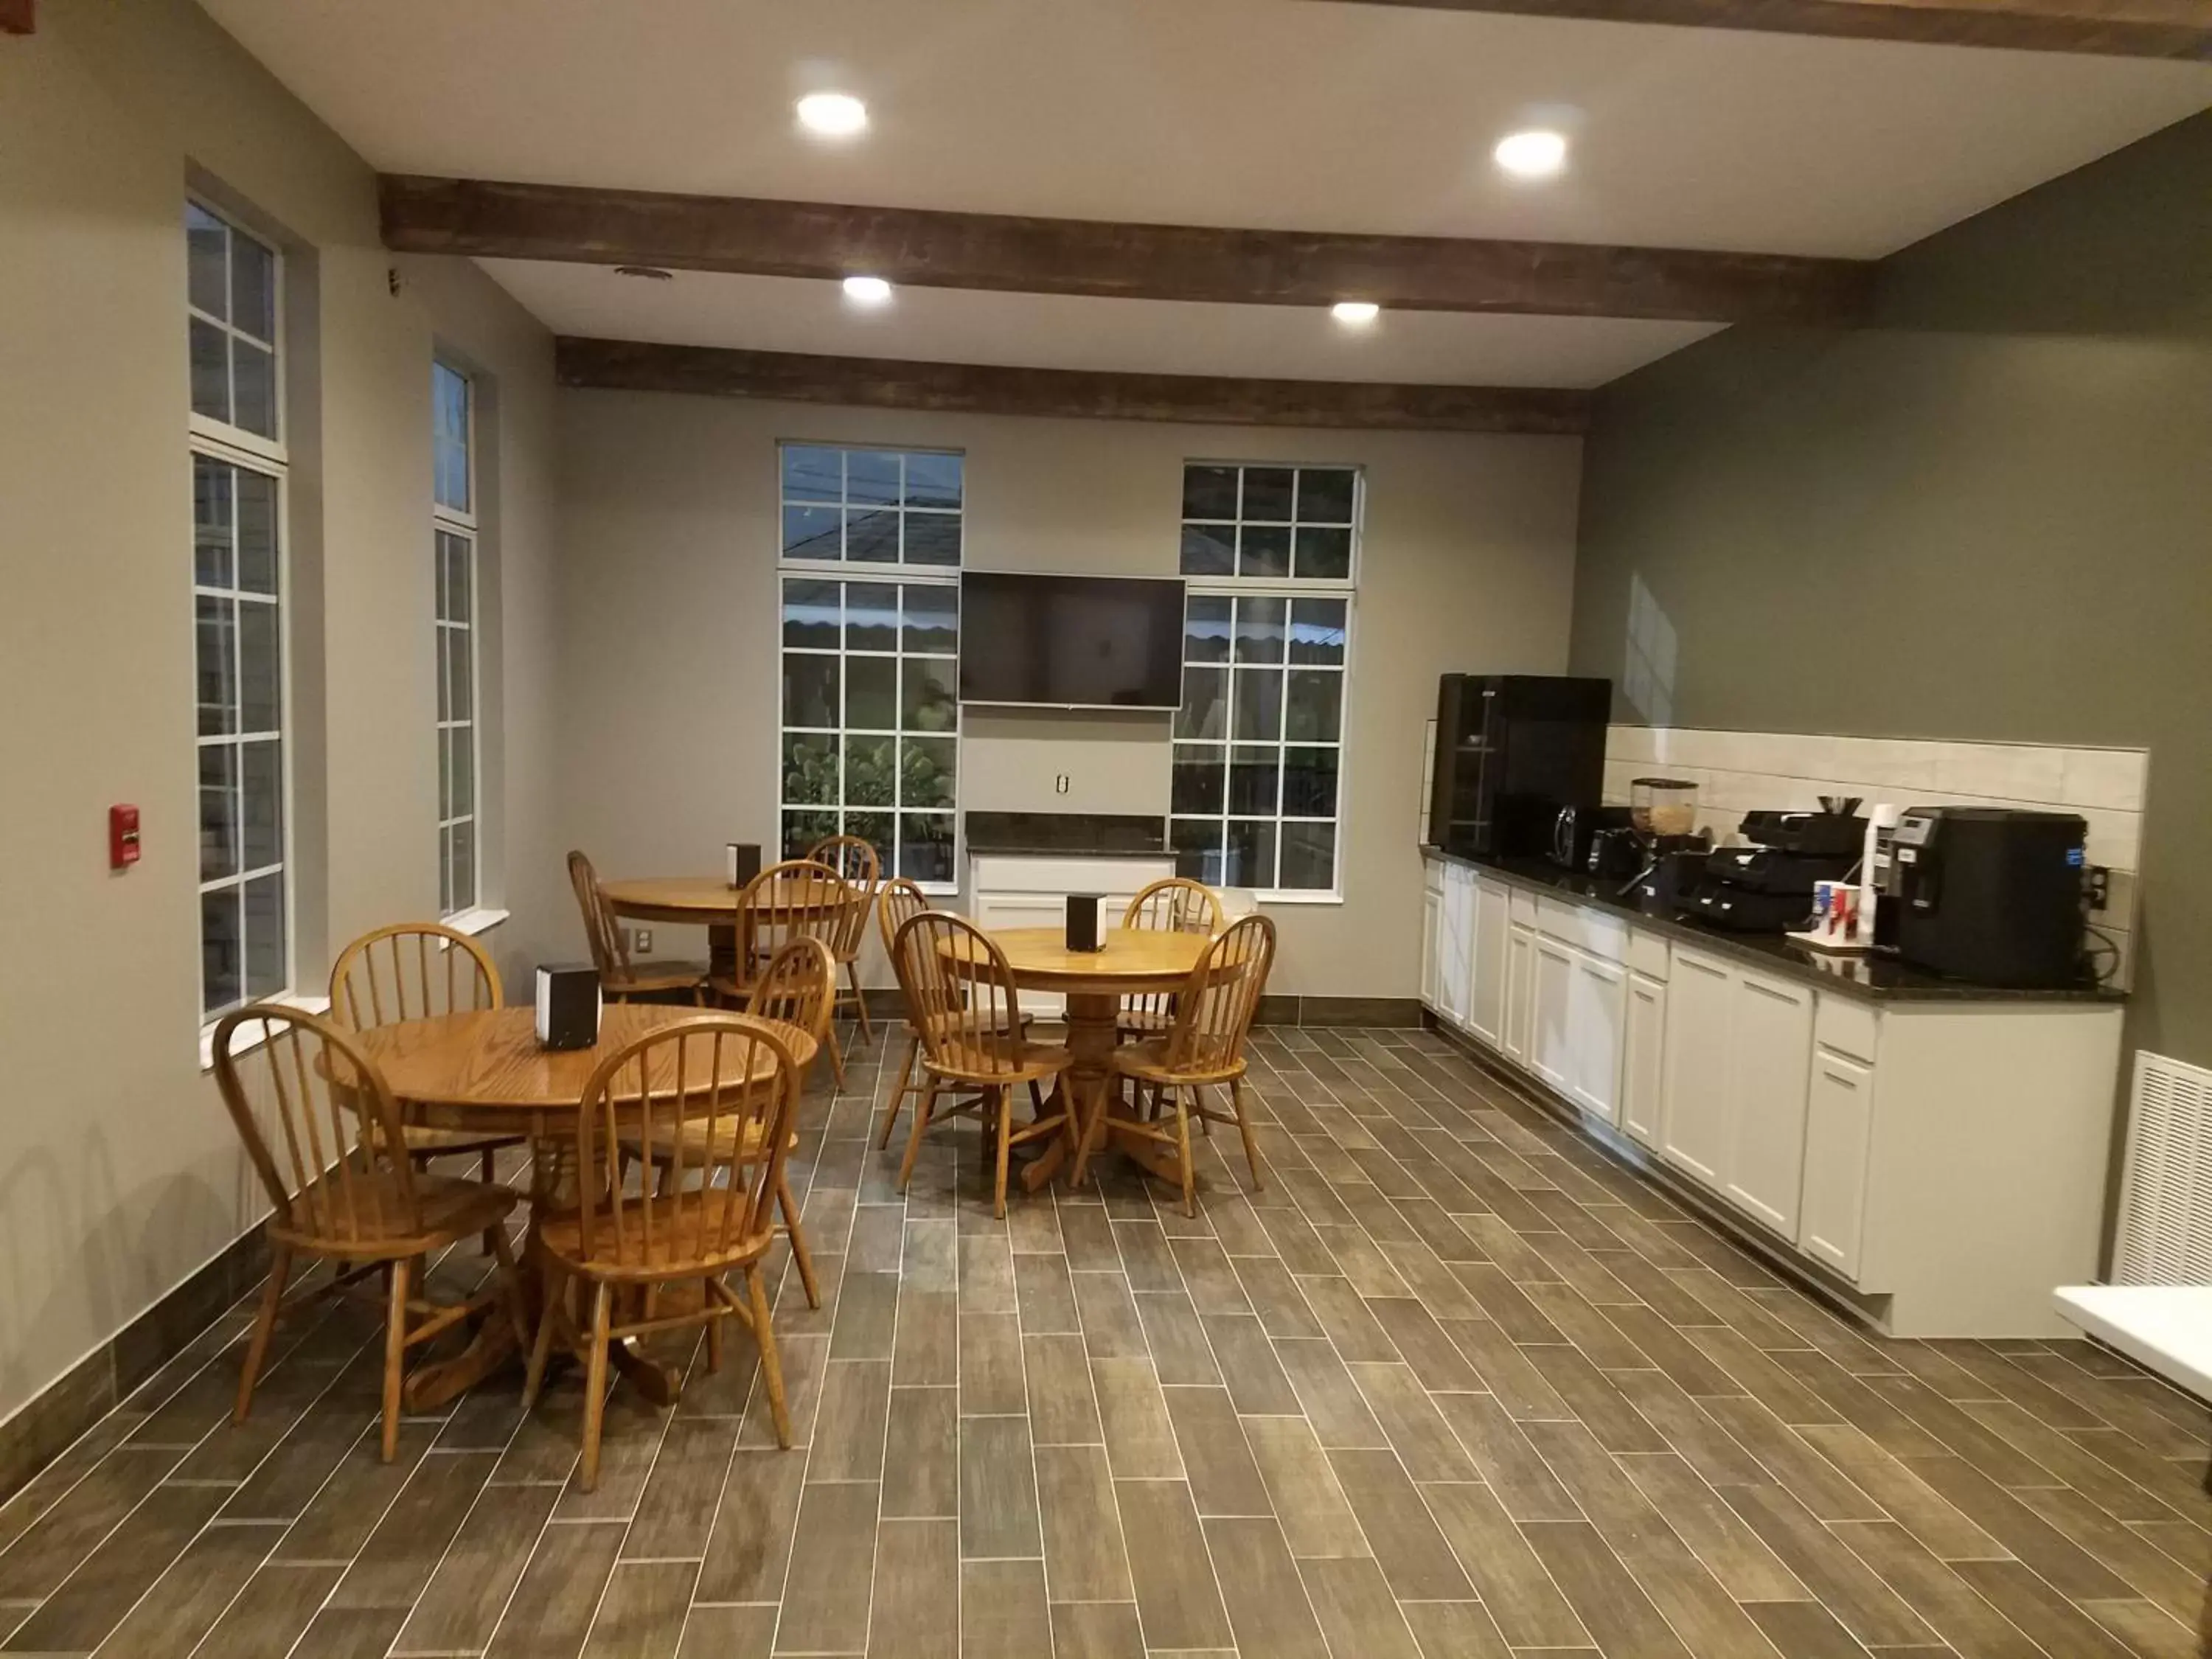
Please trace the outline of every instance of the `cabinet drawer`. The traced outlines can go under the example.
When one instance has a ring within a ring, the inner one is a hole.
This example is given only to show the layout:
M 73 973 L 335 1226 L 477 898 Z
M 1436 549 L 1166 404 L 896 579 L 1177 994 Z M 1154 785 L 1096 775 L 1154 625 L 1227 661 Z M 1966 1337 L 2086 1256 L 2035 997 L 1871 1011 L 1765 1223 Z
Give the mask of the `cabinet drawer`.
M 1539 901 L 1535 894 L 1515 886 L 1510 890 L 1510 919 L 1513 924 L 1534 929 L 1537 927 L 1539 917 Z
M 1633 970 L 1662 984 L 1668 980 L 1670 957 L 1669 947 L 1664 937 L 1632 926 L 1628 933 L 1627 963 Z
M 1817 1044 L 1870 1065 L 1876 1061 L 1879 1019 L 1876 1011 L 1864 1003 L 1840 995 L 1821 993 L 1816 996 L 1815 1038 Z
M 1537 928 L 1544 934 L 1608 962 L 1619 964 L 1626 960 L 1628 925 L 1620 919 L 1588 907 L 1539 897 Z

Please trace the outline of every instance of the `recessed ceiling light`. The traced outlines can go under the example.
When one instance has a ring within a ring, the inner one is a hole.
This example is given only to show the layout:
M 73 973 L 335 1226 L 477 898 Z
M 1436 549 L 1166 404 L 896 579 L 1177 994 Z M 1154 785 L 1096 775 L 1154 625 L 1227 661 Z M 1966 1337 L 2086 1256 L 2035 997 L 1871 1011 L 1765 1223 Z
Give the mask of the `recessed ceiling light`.
M 887 303 L 892 294 L 892 285 L 884 279 L 872 276 L 850 276 L 842 281 L 843 292 L 848 299 L 859 304 L 873 307 Z
M 1375 302 L 1361 301 L 1346 301 L 1335 303 L 1332 307 L 1332 315 L 1340 324 L 1352 327 L 1364 327 L 1372 324 L 1379 315 L 1380 307 Z
M 1493 149 L 1493 159 L 1501 169 L 1516 178 L 1528 179 L 1546 179 L 1558 175 L 1565 167 L 1568 147 L 1566 138 L 1558 131 L 1539 129 L 1511 133 L 1499 141 Z
M 849 137 L 865 131 L 869 122 L 866 106 L 860 98 L 839 92 L 817 92 L 799 99 L 795 110 L 800 124 L 813 133 L 831 137 Z
M 659 282 L 672 281 L 672 272 L 660 268 L 633 264 L 624 264 L 615 267 L 615 275 Z

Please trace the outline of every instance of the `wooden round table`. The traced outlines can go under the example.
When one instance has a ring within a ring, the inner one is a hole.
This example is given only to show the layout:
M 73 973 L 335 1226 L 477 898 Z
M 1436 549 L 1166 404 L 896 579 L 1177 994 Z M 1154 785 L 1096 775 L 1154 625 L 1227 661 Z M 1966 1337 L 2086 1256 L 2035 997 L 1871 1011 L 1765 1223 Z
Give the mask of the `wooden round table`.
M 520 1262 L 533 1316 L 541 1290 L 533 1237 L 540 1207 L 560 1200 L 560 1173 L 574 1163 L 561 1155 L 576 1145 L 580 1095 L 601 1060 L 632 1041 L 701 1013 L 692 1007 L 616 1004 L 603 1010 L 599 1042 L 591 1048 L 560 1051 L 542 1048 L 536 1039 L 534 1008 L 511 1006 L 368 1027 L 355 1036 L 412 1121 L 434 1127 L 527 1135 L 532 1140 L 532 1243 Z M 405 1382 L 406 1407 L 414 1412 L 435 1409 L 517 1358 L 513 1329 L 505 1319 L 489 1319 L 460 1355 L 420 1367 Z M 613 1362 L 659 1404 L 673 1401 L 676 1379 L 626 1343 L 615 1347 Z M 808 1033 L 782 1021 L 762 1021 L 781 1039 L 801 1077 L 815 1058 L 817 1045 Z M 739 1083 L 737 1050 L 726 1048 L 725 1073 L 718 1079 L 698 1076 L 693 1091 Z M 673 1055 L 668 1054 L 649 1079 L 657 1087 L 673 1082 Z M 635 1097 L 633 1072 L 616 1094 L 617 1101 Z
M 724 878 L 682 876 L 635 878 L 602 883 L 602 893 L 615 915 L 635 921 L 674 925 L 705 926 L 708 929 L 710 972 L 727 979 L 737 978 L 738 953 L 737 928 L 743 887 L 732 888 Z M 778 880 L 768 902 L 788 915 L 799 911 L 796 885 Z
M 1117 1038 L 1117 1023 L 1121 999 L 1138 994 L 1170 993 L 1183 987 L 1212 939 L 1206 934 L 1164 930 L 1113 928 L 1102 931 L 1103 950 L 1092 953 L 1069 951 L 1060 927 L 1002 930 L 989 935 L 1005 953 L 1018 988 L 1064 994 L 1070 1049 L 1075 1060 L 1068 1083 L 1079 1102 L 1097 1098 L 1100 1111 L 1106 1108 L 1097 1086 L 1105 1079 Z M 1116 1147 L 1154 1174 L 1180 1187 L 1181 1167 L 1136 1137 L 1114 1136 Z

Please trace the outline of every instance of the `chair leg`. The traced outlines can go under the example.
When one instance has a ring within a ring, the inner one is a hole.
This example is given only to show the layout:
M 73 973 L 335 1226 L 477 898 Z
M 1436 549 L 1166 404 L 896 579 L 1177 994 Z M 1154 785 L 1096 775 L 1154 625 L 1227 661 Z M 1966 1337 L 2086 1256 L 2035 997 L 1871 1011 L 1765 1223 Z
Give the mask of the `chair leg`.
M 822 1304 L 810 1253 L 800 1220 L 799 1206 L 789 1187 L 786 1170 L 778 1169 L 776 1200 L 782 1214 L 793 1258 L 797 1267 L 810 1308 L 819 1309 Z
M 287 1246 L 272 1243 L 268 1277 L 251 1341 L 244 1361 L 234 1419 L 235 1424 L 246 1421 L 256 1382 L 268 1354 L 289 1274 L 290 1251 Z
M 1194 1173 L 1189 1130 L 1189 1113 L 1182 1087 L 1175 1089 L 1174 1098 L 1182 1170 L 1182 1181 L 1184 1212 L 1187 1217 L 1195 1217 Z
M 495 1181 L 495 1149 L 488 1146 L 482 1149 L 480 1158 L 480 1178 L 487 1185 Z M 480 1254 L 495 1256 L 497 1253 L 493 1240 L 499 1229 L 495 1227 L 486 1229 L 480 1240 Z
M 919 1049 L 919 1038 L 910 1036 L 900 1069 L 896 1085 L 884 1110 L 877 1143 L 878 1150 L 886 1149 L 904 1097 L 910 1091 L 910 1082 Z
M 1006 1199 L 1010 1163 L 1012 1126 L 1011 1091 L 1002 1085 L 994 1089 L 996 1136 L 994 1197 L 994 1218 L 1004 1218 L 1006 1212 Z
M 1262 1188 L 1256 1142 L 1243 1102 L 1242 1079 L 1232 1078 L 1228 1086 L 1237 1121 L 1243 1143 L 1251 1174 L 1251 1191 L 1257 1192 Z
M 1039 1079 L 1032 1078 L 1028 1082 L 1028 1091 L 1032 1107 L 1033 1120 L 1042 1119 L 1048 1114 Z
M 872 1033 L 865 994 L 858 979 L 857 959 L 846 962 L 848 981 L 854 1000 L 860 1039 L 864 1044 L 872 1042 Z
M 707 1369 L 709 1374 L 718 1373 L 720 1369 L 722 1352 L 722 1330 L 723 1318 L 719 1315 L 714 1315 L 706 1321 L 706 1345 Z M 712 1313 L 719 1306 L 711 1282 L 702 1284 L 703 1305 Z
M 534 1409 L 542 1391 L 543 1383 L 561 1310 L 562 1297 L 566 1285 L 557 1283 L 549 1268 L 544 1289 L 544 1299 L 535 1338 L 532 1345 L 526 1375 L 523 1402 L 526 1412 Z
M 793 1435 L 781 1370 L 770 1322 L 769 1311 L 760 1267 L 757 1261 L 744 1269 L 754 1332 L 759 1352 L 763 1376 L 780 1446 L 786 1450 L 791 1449 Z
M 407 1318 L 407 1301 L 414 1259 L 402 1259 L 391 1264 L 382 1388 L 381 1460 L 389 1464 L 396 1455 L 400 1414 Z
M 833 1024 L 828 1034 L 827 1040 L 836 1092 L 842 1094 L 847 1084 L 846 1070 L 841 1047 Z
M 1100 1079 L 1092 1091 L 1093 1097 L 1080 1133 L 1075 1162 L 1070 1176 L 1071 1188 L 1079 1188 L 1082 1185 L 1089 1162 L 1096 1148 L 1106 1115 L 1111 1085 L 1110 1076 Z
M 503 1228 L 496 1225 L 486 1230 L 485 1237 L 496 1261 L 496 1270 L 501 1280 L 504 1297 L 520 1348 L 529 1347 L 532 1339 L 517 1265 Z
M 593 1283 L 592 1317 L 587 1363 L 582 1455 L 580 1484 L 583 1492 L 594 1491 L 599 1473 L 608 1370 L 612 1285 L 606 1280 Z
M 898 1185 L 902 1192 L 907 1188 L 917 1159 L 923 1136 L 929 1124 L 940 1085 L 933 1079 L 916 1105 L 915 1120 L 901 1167 Z

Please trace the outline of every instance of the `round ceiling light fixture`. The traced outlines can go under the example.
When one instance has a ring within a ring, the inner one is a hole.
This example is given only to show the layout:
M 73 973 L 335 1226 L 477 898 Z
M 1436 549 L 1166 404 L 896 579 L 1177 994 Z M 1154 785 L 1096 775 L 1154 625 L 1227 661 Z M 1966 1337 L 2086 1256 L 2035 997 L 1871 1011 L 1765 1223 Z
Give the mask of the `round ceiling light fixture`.
M 869 124 L 866 106 L 860 98 L 846 93 L 827 91 L 810 94 L 798 100 L 795 108 L 799 123 L 811 132 L 825 137 L 847 138 L 864 131 Z
M 1561 132 L 1547 129 L 1534 129 L 1510 133 L 1500 140 L 1493 149 L 1493 159 L 1501 170 L 1515 179 L 1537 181 L 1554 177 L 1565 170 L 1569 143 Z
M 892 296 L 892 287 L 889 282 L 878 276 L 862 275 L 854 275 L 843 279 L 842 289 L 847 299 L 862 306 L 875 307 L 887 303 Z
M 1373 324 L 1379 316 L 1380 307 L 1376 302 L 1363 301 L 1342 301 L 1335 303 L 1331 308 L 1331 314 L 1338 323 L 1350 328 L 1364 328 Z

